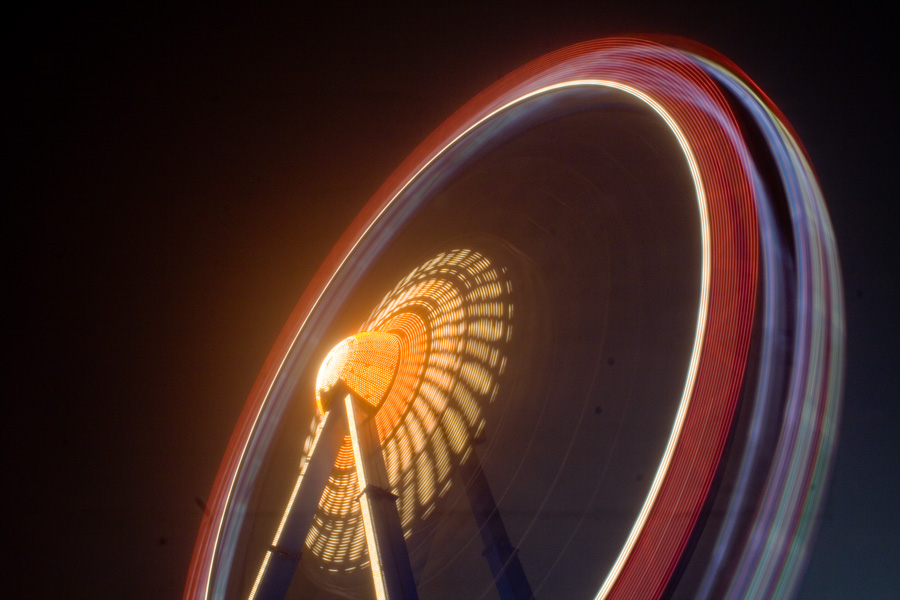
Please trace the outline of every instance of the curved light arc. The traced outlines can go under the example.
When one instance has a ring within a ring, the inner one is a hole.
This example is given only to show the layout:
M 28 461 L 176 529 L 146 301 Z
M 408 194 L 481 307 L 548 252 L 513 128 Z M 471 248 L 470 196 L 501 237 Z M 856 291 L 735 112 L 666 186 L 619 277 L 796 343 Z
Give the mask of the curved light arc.
M 612 570 L 604 563 L 603 581 L 595 599 L 659 597 L 672 585 L 671 575 L 682 563 L 712 481 L 724 458 L 723 449 L 735 425 L 737 403 L 755 399 L 752 428 L 768 427 L 764 436 L 744 443 L 736 489 L 718 534 L 716 564 L 707 569 L 697 597 L 725 596 L 731 600 L 789 596 L 801 573 L 833 454 L 843 375 L 843 308 L 837 252 L 823 198 L 804 146 L 778 108 L 744 73 L 721 55 L 686 40 L 619 39 L 589 41 L 540 57 L 508 75 L 464 105 L 424 140 L 382 184 L 332 249 L 289 318 L 252 389 L 217 474 L 188 577 L 184 600 L 217 597 L 225 594 L 247 510 L 246 497 L 258 483 L 258 469 L 301 371 L 316 349 L 306 342 L 323 333 L 371 260 L 390 244 L 394 231 L 432 197 L 428 191 L 449 181 L 457 167 L 465 168 L 516 131 L 518 114 L 529 114 L 530 105 L 515 108 L 543 94 L 580 87 L 605 87 L 627 94 L 654 110 L 672 131 L 688 163 L 700 212 L 701 286 L 694 343 L 672 429 L 647 494 L 622 548 L 617 538 Z M 758 371 L 748 363 L 748 349 L 756 333 L 754 321 L 787 335 L 796 361 L 784 374 L 771 366 L 782 357 L 770 350 L 777 341 L 765 338 Z M 772 232 L 771 207 L 783 204 L 790 214 L 789 239 Z M 791 419 L 768 426 L 765 418 L 781 404 Z M 757 153 L 779 171 L 770 179 L 758 169 Z M 769 146 L 747 143 L 742 137 L 751 131 Z M 749 520 L 740 509 L 750 502 L 759 508 Z M 763 489 L 750 489 L 758 473 L 766 476 Z M 758 443 L 770 444 L 775 459 L 768 459 Z M 735 525 L 750 525 L 747 535 Z M 788 325 L 785 313 L 798 317 Z M 603 97 L 590 106 L 604 107 Z
M 695 337 L 687 378 L 675 420 L 663 456 L 646 499 L 624 547 L 613 568 L 597 595 L 598 599 L 606 596 L 628 557 L 654 503 L 680 435 L 696 379 L 703 337 L 706 329 L 710 277 L 709 218 L 706 196 L 697 161 L 684 133 L 666 109 L 647 94 L 627 84 L 603 79 L 575 79 L 542 87 L 512 100 L 477 120 L 456 136 L 418 169 L 382 208 L 371 222 L 357 237 L 345 259 L 340 262 L 297 329 L 272 378 L 239 456 L 239 464 L 243 464 L 246 452 L 276 382 L 303 329 L 329 288 L 360 243 L 402 194 L 436 161 L 478 127 L 507 110 L 537 96 L 563 89 L 586 86 L 607 87 L 630 94 L 646 104 L 660 116 L 675 136 L 688 164 L 695 190 L 701 222 L 701 245 L 702 249 L 701 290 Z M 227 512 L 237 478 L 233 477 L 230 483 L 223 512 Z M 224 522 L 224 518 L 219 522 L 212 553 L 215 557 Z M 215 560 L 210 562 L 205 594 L 208 598 Z
M 649 105 L 670 127 L 687 159 L 700 208 L 702 256 L 700 297 L 697 327 L 686 384 L 666 450 L 636 524 L 617 563 L 617 572 L 625 565 L 635 544 L 641 541 L 642 522 L 659 534 L 654 508 L 656 495 L 671 496 L 666 478 L 668 461 L 683 471 L 684 454 L 679 443 L 683 427 L 695 430 L 694 418 L 687 415 L 694 395 L 709 405 L 709 390 L 717 383 L 705 375 L 707 359 L 701 355 L 707 336 L 716 336 L 715 317 L 713 302 L 720 299 L 721 285 L 712 280 L 713 267 L 719 282 L 718 252 L 712 257 L 712 247 L 722 244 L 719 187 L 735 173 L 709 172 L 705 144 L 696 148 L 711 189 L 705 190 L 700 165 L 687 138 L 698 135 L 696 115 L 683 115 L 684 132 L 660 102 L 672 103 L 673 114 L 680 114 L 681 96 L 671 96 L 671 88 L 659 88 L 662 101 L 657 101 L 634 86 L 601 77 L 577 77 L 591 66 L 568 53 L 570 48 L 535 61 L 517 71 L 518 81 L 511 75 L 462 108 L 420 145 L 379 189 L 326 259 L 278 340 L 257 382 L 231 441 L 215 485 L 209 513 L 195 551 L 195 566 L 190 575 L 184 598 L 194 598 L 202 588 L 204 598 L 223 580 L 217 567 L 230 567 L 232 545 L 230 513 L 242 509 L 236 502 L 247 477 L 242 477 L 247 461 L 255 457 L 254 439 L 264 437 L 272 420 L 272 401 L 288 364 L 298 350 L 297 345 L 322 306 L 323 299 L 346 272 L 364 240 L 371 235 L 397 201 L 439 159 L 482 124 L 506 110 L 540 94 L 581 86 L 607 87 L 625 92 Z M 582 52 L 604 50 L 603 44 L 626 43 L 626 49 L 647 43 L 636 40 L 617 40 L 585 44 L 578 49 Z M 734 133 L 713 117 L 711 124 L 728 138 Z M 639 85 L 656 90 L 652 72 Z M 743 167 L 742 156 L 733 163 L 739 178 Z M 612 68 L 613 74 L 627 77 L 621 66 Z M 664 47 L 647 45 L 637 51 L 656 50 Z M 553 78 L 568 78 L 548 85 L 541 84 Z M 638 64 L 648 66 L 640 57 L 630 57 Z M 683 72 L 669 71 L 676 78 L 684 77 Z M 731 417 L 727 407 L 723 416 L 727 423 Z M 666 57 L 679 61 L 677 53 Z M 709 115 L 700 117 L 702 127 Z M 710 235 L 715 223 L 717 237 Z M 704 96 L 714 105 L 715 98 Z M 523 93 L 525 88 L 541 86 Z M 571 77 L 559 70 L 564 67 Z M 698 93 L 709 94 L 705 88 Z

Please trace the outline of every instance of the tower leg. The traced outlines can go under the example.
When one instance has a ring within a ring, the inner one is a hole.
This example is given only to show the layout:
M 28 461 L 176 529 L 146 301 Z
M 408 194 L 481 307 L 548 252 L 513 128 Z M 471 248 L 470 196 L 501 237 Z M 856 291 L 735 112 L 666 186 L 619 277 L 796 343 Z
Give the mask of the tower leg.
M 417 600 L 417 593 L 396 503 L 396 497 L 391 493 L 374 417 L 359 406 L 352 396 L 348 395 L 345 400 L 347 415 L 361 493 L 360 502 L 377 600 Z
M 318 432 L 310 449 L 309 458 L 303 466 L 274 543 L 264 560 L 258 581 L 250 597 L 262 600 L 284 600 L 297 567 L 305 540 L 329 477 L 334 467 L 335 461 L 346 432 L 346 412 L 339 408 L 324 414 L 324 423 Z
M 467 494 L 472 512 L 481 535 L 485 547 L 483 554 L 487 560 L 495 581 L 499 595 L 502 600 L 533 600 L 533 594 L 515 548 L 510 541 L 491 490 L 478 458 L 476 451 L 473 447 L 465 462 L 457 464 L 457 470 Z

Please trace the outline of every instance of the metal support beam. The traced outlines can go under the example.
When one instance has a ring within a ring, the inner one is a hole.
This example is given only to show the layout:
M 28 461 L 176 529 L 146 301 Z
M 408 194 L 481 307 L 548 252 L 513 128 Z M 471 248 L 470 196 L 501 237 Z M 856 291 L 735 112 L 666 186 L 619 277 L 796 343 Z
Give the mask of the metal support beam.
M 284 600 L 298 564 L 304 543 L 329 477 L 333 470 L 336 458 L 347 430 L 346 412 L 340 407 L 325 414 L 324 423 L 317 433 L 309 452 L 309 458 L 301 468 L 300 475 L 276 536 L 276 542 L 269 550 L 253 598 L 264 600 Z
M 361 493 L 360 502 L 377 600 L 418 600 L 417 591 L 403 534 L 395 497 L 391 492 L 381 447 L 373 414 L 365 410 L 361 402 L 355 400 L 352 395 L 347 394 L 345 404 Z
M 465 461 L 457 464 L 457 470 L 467 494 L 472 512 L 481 535 L 485 547 L 483 553 L 492 572 L 499 595 L 502 600 L 533 600 L 533 594 L 515 548 L 510 541 L 491 490 L 474 447 L 473 447 Z

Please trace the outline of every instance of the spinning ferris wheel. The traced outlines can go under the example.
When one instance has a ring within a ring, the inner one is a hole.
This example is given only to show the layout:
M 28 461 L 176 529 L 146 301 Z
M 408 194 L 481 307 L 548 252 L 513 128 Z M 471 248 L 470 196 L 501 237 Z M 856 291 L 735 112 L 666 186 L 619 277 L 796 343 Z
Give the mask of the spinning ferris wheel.
M 796 588 L 830 468 L 842 380 L 843 318 L 839 266 L 828 216 L 809 160 L 784 117 L 751 81 L 725 59 L 691 43 L 610 38 L 565 48 L 522 67 L 477 96 L 428 137 L 382 186 L 332 252 L 298 305 L 258 379 L 219 472 L 196 548 L 184 598 L 379 598 L 765 598 L 790 596 Z

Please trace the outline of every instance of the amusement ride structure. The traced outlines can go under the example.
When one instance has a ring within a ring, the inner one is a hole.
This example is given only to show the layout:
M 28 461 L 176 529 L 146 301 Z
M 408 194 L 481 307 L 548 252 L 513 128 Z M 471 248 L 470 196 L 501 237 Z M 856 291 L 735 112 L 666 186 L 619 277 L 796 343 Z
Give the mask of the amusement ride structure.
M 451 116 L 392 174 L 342 237 L 297 306 L 258 378 L 220 469 L 196 547 L 184 599 L 480 598 L 529 599 L 771 598 L 792 596 L 803 568 L 831 463 L 843 374 L 843 311 L 838 260 L 828 217 L 809 159 L 782 113 L 736 66 L 710 50 L 682 40 L 607 39 L 571 46 L 538 59 L 497 82 Z

